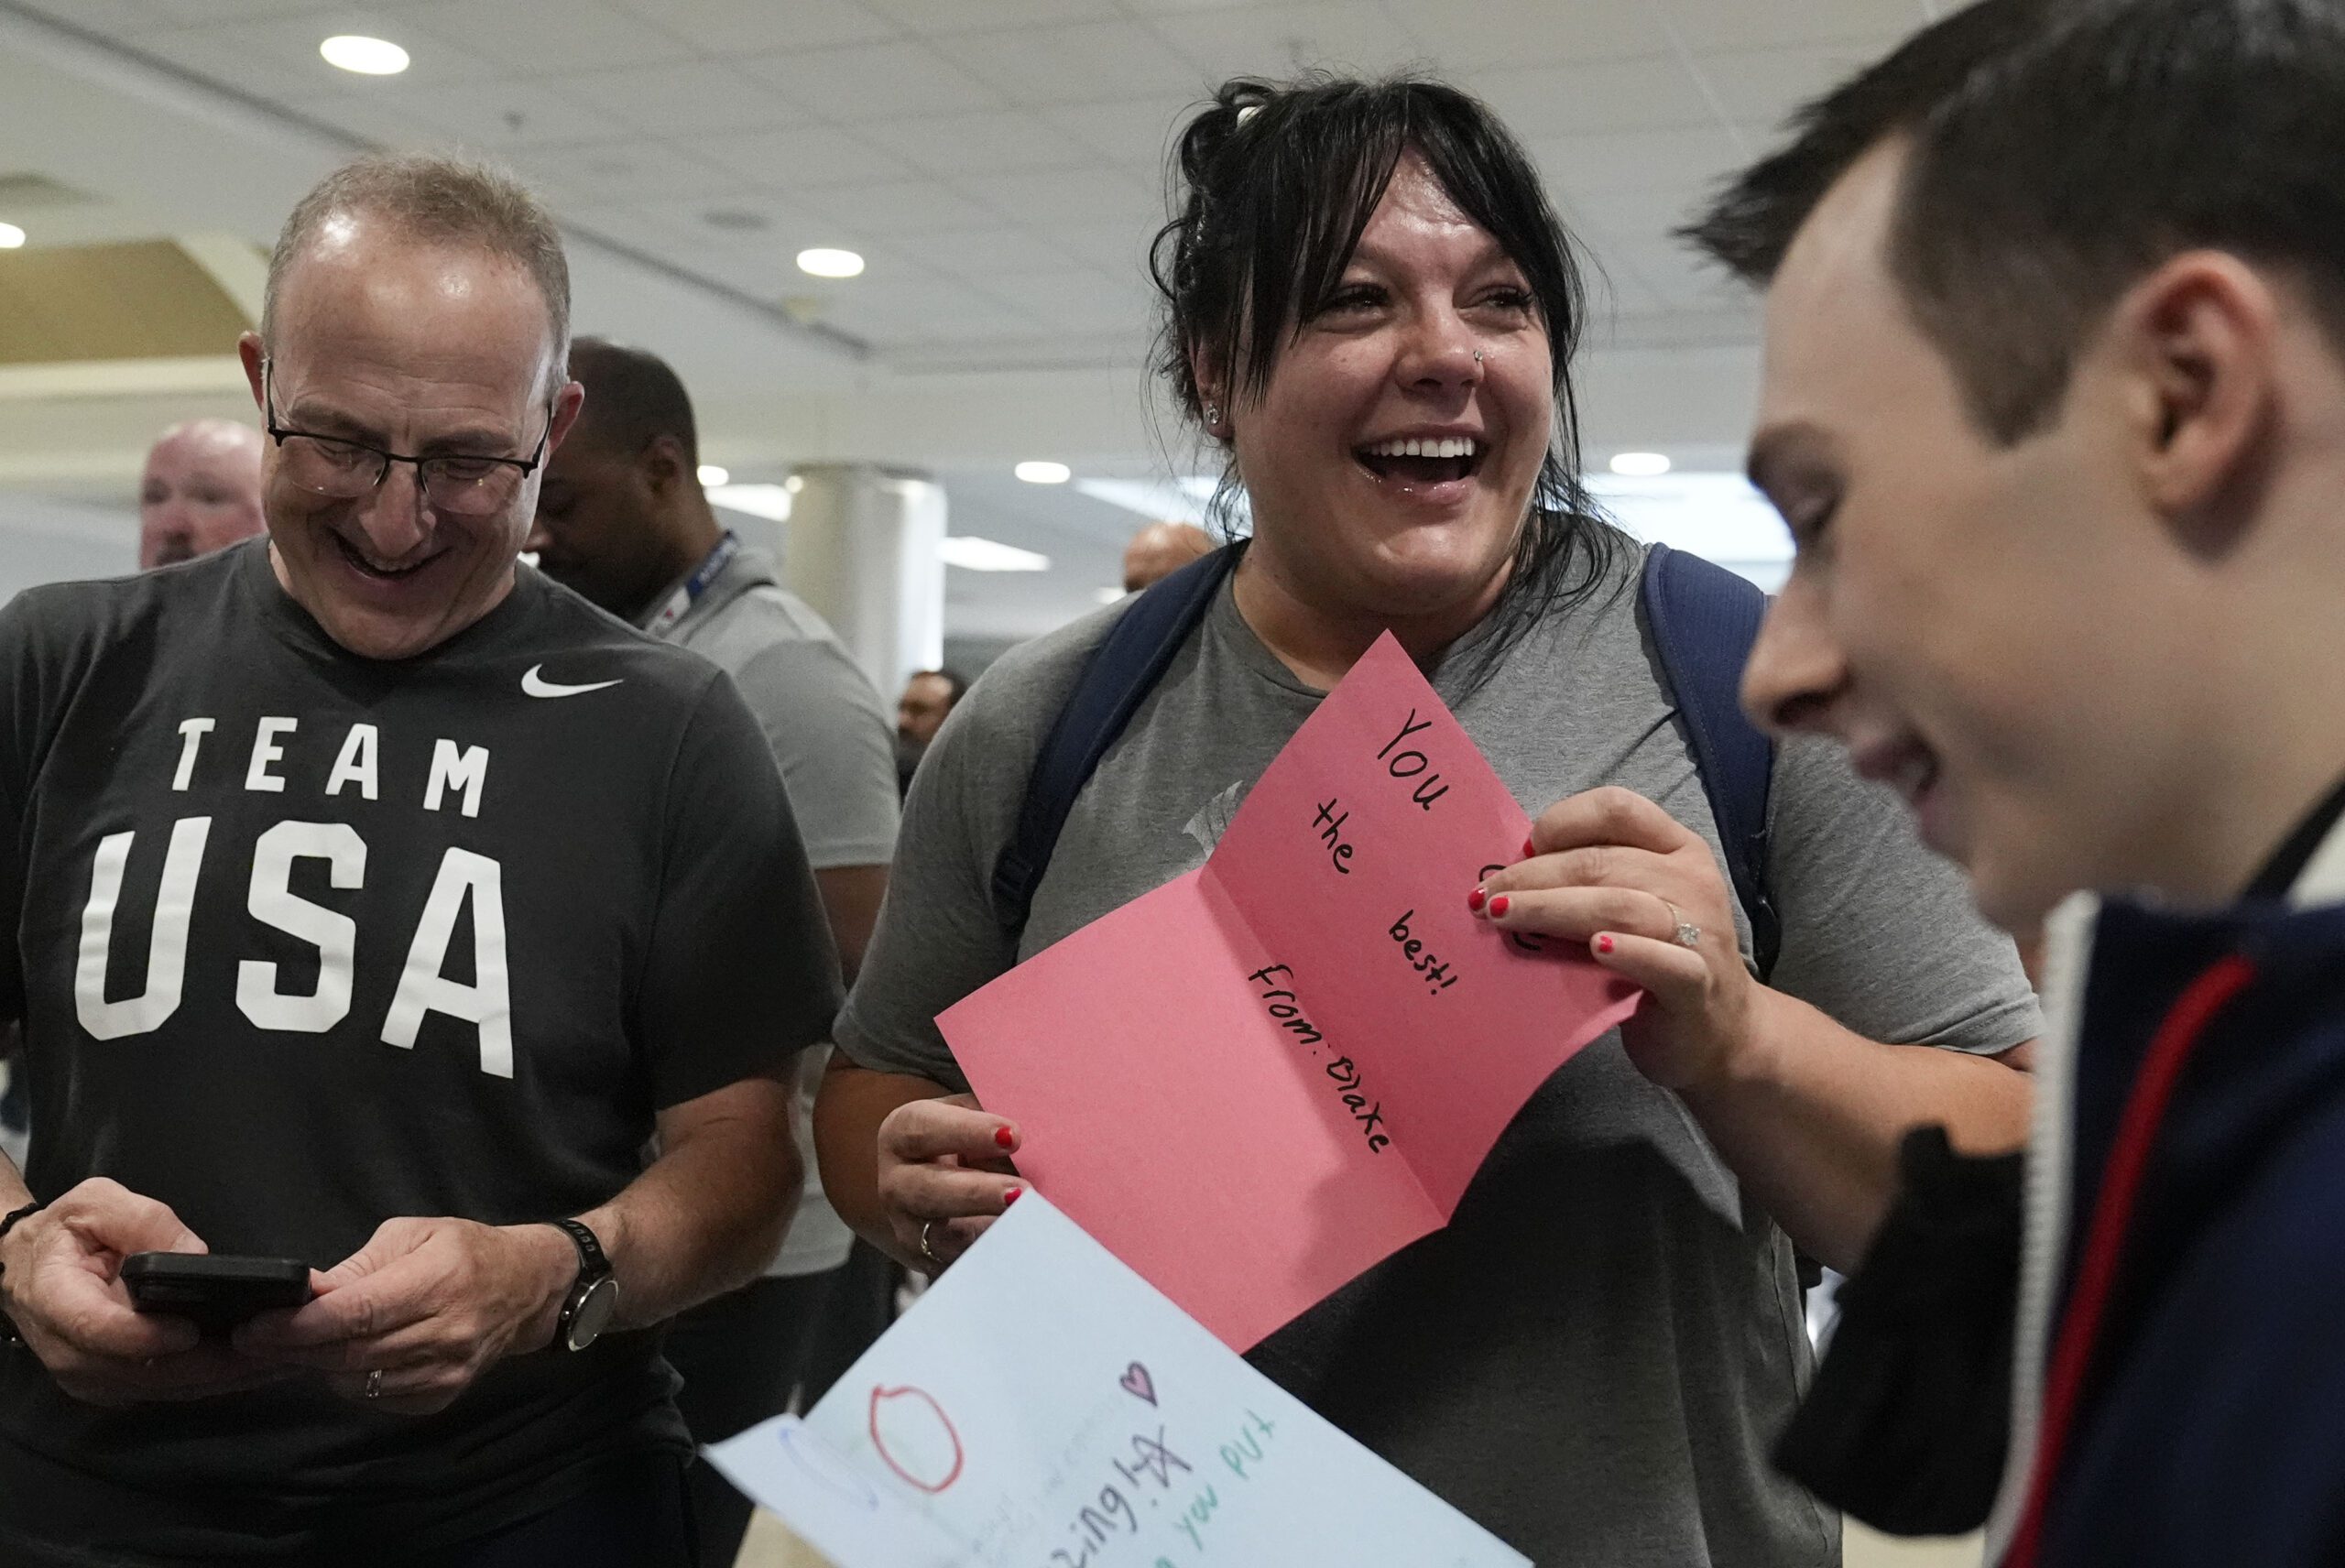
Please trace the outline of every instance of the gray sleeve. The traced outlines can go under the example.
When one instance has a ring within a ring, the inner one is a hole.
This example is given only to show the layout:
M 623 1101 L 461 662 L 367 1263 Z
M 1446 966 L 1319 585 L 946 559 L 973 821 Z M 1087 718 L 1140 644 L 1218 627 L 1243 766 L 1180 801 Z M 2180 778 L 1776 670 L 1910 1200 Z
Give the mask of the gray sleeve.
M 1840 746 L 1804 739 L 1781 746 L 1773 780 L 1769 877 L 1783 925 L 1783 943 L 1772 982 L 1866 1038 L 1892 1043 L 1925 1043 L 1974 1052 L 1996 1053 L 2035 1038 L 2044 1028 L 2040 1010 L 2011 939 L 1980 918 L 1959 870 L 1920 844 L 1907 811 L 1891 790 L 1856 777 Z
M 835 1044 L 852 1062 L 876 1071 L 917 1074 L 963 1093 L 968 1086 L 933 1019 L 938 1014 L 1009 969 L 1016 961 L 1015 940 L 998 920 L 989 887 L 992 866 L 1018 795 L 998 773 L 1004 751 L 1016 752 L 1016 738 L 992 734 L 981 682 L 954 709 L 923 757 L 908 798 L 886 900 L 858 976 L 835 1027 Z
M 779 769 L 803 841 L 808 863 L 815 870 L 887 864 L 892 855 L 898 823 L 898 790 L 892 729 L 873 686 L 844 651 L 823 640 L 774 642 L 732 673 L 758 722 Z

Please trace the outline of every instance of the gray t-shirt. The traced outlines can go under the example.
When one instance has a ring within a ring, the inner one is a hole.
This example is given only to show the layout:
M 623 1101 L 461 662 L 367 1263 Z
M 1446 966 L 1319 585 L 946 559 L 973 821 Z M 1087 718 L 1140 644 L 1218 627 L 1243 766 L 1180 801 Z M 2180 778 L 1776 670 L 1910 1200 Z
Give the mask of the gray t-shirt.
M 813 870 L 888 864 L 892 857 L 899 810 L 892 723 L 875 688 L 820 615 L 780 586 L 769 554 L 743 547 L 664 636 L 728 671 L 766 736 Z M 807 1173 L 796 1214 L 767 1276 L 795 1277 L 825 1271 L 845 1262 L 854 1237 L 824 1197 L 813 1157 L 810 1120 L 812 1094 L 828 1051 L 804 1052 L 796 1122 Z
M 1822 1564 L 1838 1561 L 1838 1520 L 1766 1462 L 1810 1366 L 1792 1249 L 1674 1098 L 1634 1071 L 1614 1033 L 1579 1053 L 1541 1089 L 1499 1143 L 1448 1226 L 1376 1268 L 1258 1347 L 1255 1363 L 1335 1422 L 1540 1563 L 1606 1568 Z M 987 887 L 1042 739 L 1116 608 L 1004 655 L 948 719 L 911 789 L 890 900 L 836 1032 L 839 1048 L 863 1065 L 965 1085 L 933 1018 L 1021 958 L 1201 862 L 1238 800 L 1318 702 L 1252 635 L 1226 589 L 1075 802 L 1015 949 L 999 924 Z M 1836 747 L 1803 742 L 1778 751 L 1770 875 L 1784 929 L 1773 982 L 1869 1038 L 1991 1053 L 2034 1038 L 2041 1020 L 2011 942 L 1979 922 L 1958 875 L 1921 849 L 1894 798 L 1852 776 Z M 1643 633 L 1632 546 L 1593 599 L 1532 629 L 1489 681 L 1464 696 L 1465 643 L 1433 674 L 1434 683 L 1528 812 L 1607 782 L 1635 789 L 1718 845 L 1706 798 Z

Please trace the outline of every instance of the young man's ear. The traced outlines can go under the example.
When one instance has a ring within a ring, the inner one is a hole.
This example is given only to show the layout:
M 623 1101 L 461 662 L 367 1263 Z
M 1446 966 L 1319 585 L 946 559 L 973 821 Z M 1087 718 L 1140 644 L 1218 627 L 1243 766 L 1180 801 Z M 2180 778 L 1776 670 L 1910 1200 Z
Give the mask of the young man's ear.
M 664 495 L 681 487 L 690 486 L 696 492 L 699 484 L 697 467 L 687 456 L 682 440 L 672 435 L 663 434 L 654 438 L 642 452 L 640 466 L 647 485 L 656 494 Z
M 2126 377 L 2132 462 L 2143 495 L 2196 552 L 2220 553 L 2230 547 L 2252 509 L 2239 504 L 2252 486 L 2280 412 L 2280 357 L 2285 303 L 2262 274 L 2230 253 L 2201 250 L 2175 256 L 2129 290 L 2110 317 L 2108 340 Z

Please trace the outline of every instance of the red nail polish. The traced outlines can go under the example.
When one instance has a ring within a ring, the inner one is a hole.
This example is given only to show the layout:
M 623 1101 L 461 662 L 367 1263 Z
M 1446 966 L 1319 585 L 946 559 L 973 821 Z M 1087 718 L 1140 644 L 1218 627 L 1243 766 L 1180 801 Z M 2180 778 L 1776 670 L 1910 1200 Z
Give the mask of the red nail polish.
M 1015 1135 L 1009 1127 L 1004 1127 L 997 1129 L 993 1138 L 998 1146 L 1006 1150 L 1014 1149 L 1016 1143 Z
M 1478 887 L 1470 892 L 1467 900 L 1469 910 L 1478 913 L 1481 911 L 1487 899 L 1487 895 L 1484 889 Z
M 1526 858 L 1532 857 L 1537 853 L 1532 840 L 1527 836 L 1522 848 L 1522 857 Z
M 1003 1205 L 1005 1210 L 1013 1203 L 1021 1194 L 1022 1189 L 1012 1187 L 1005 1192 L 1003 1198 Z
M 1489 903 L 1489 913 L 1495 917 L 1504 917 L 1511 901 L 1508 895 L 1500 895 L 1490 899 Z
M 1614 951 L 1615 943 L 1614 938 L 1609 935 L 1600 935 L 1596 942 L 1596 948 L 1598 953 L 1609 955 Z

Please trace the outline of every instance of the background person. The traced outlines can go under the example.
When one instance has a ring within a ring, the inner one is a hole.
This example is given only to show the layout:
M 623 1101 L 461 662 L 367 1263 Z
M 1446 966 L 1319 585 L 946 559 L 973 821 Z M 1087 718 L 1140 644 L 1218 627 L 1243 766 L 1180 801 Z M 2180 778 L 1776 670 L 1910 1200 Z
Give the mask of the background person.
M 900 699 L 897 721 L 897 755 L 900 793 L 908 792 L 915 769 L 947 717 L 968 689 L 968 681 L 950 669 L 918 671 L 909 678 Z
M 569 374 L 588 394 L 583 416 L 546 467 L 529 544 L 544 572 L 612 613 L 711 660 L 728 672 L 757 718 L 791 802 L 845 976 L 856 973 L 884 894 L 897 823 L 898 797 L 888 721 L 878 694 L 819 615 L 781 587 L 773 560 L 720 526 L 699 484 L 696 425 L 687 391 L 668 364 L 643 351 L 585 337 L 572 343 Z M 848 1229 L 809 1180 L 782 1247 L 758 1279 L 683 1314 L 669 1328 L 664 1353 L 685 1380 L 678 1403 L 697 1442 L 718 1442 L 799 1402 L 809 1406 L 829 1384 L 813 1368 L 842 1369 L 884 1329 L 891 1312 L 892 1265 Z M 713 1465 L 698 1464 L 689 1475 L 702 1552 L 710 1565 L 734 1562 L 753 1507 Z M 803 1062 L 797 1129 L 802 1156 L 812 1149 L 806 1119 L 824 1051 Z
M 1162 521 L 1148 524 L 1134 536 L 1125 550 L 1122 565 L 1124 592 L 1136 593 L 1211 551 L 1215 545 L 1209 534 L 1194 524 Z
M 263 437 L 255 427 L 223 419 L 200 419 L 170 427 L 159 436 L 147 454 L 140 485 L 139 566 L 142 571 L 196 558 L 264 531 L 262 502 Z
M 630 631 L 517 564 L 541 464 L 579 412 L 566 376 L 568 278 L 557 230 L 524 191 L 448 159 L 389 157 L 339 170 L 296 206 L 272 258 L 262 328 L 239 346 L 271 442 L 264 490 L 269 536 L 165 573 L 29 591 L 0 615 L 0 878 L 14 929 L 0 961 L 0 1008 L 22 1017 L 34 1116 L 29 1171 L 0 1170 L 0 1301 L 32 1352 L 0 1357 L 0 1560 L 35 1565 L 264 1558 L 464 1568 L 493 1563 L 690 1563 L 682 1474 L 691 1452 L 649 1326 L 750 1276 L 773 1252 L 800 1177 L 789 1125 L 794 1051 L 824 1036 L 838 994 L 813 883 L 758 728 L 721 671 Z M 125 1255 L 150 1249 L 284 1255 L 322 1264 L 312 1303 L 203 1342 L 185 1320 L 134 1312 L 116 1272 Z
M 1784 930 L 1772 989 L 1752 980 L 1702 785 L 1639 622 L 1637 545 L 1591 517 L 1582 491 L 1568 366 L 1582 315 L 1574 253 L 1519 146 L 1480 104 L 1439 84 L 1332 82 L 1293 88 L 1233 82 L 1181 136 L 1181 204 L 1157 251 L 1168 316 L 1162 361 L 1177 400 L 1228 453 L 1255 529 L 1229 583 L 1083 791 L 1020 931 L 1007 929 L 988 896 L 1041 738 L 1118 607 L 1005 654 L 939 740 L 910 803 L 889 904 L 842 1020 L 816 1119 L 826 1181 L 843 1214 L 907 1259 L 956 1257 L 1020 1182 L 998 1159 L 1019 1129 L 974 1105 L 933 1017 L 1026 955 L 1199 863 L 1232 805 L 1358 658 L 1388 628 L 1414 657 L 1535 822 L 1537 856 L 1494 877 L 1482 908 L 1502 926 L 1590 941 L 1598 961 L 1652 992 L 1631 1027 L 1584 1050 L 1542 1087 L 1495 1149 L 1447 1226 L 1374 1269 L 1260 1345 L 1254 1359 L 1322 1413 L 1543 1564 L 1818 1564 L 1838 1559 L 1838 1521 L 1766 1462 L 1807 1369 L 1792 1242 L 1835 1264 L 1854 1259 L 1887 1202 L 1899 1136 L 1914 1121 L 1946 1121 L 1971 1147 L 2011 1147 L 2024 1126 L 2028 1081 L 1995 1057 L 2032 1040 L 2039 1018 L 2009 942 L 1976 921 L 1955 875 L 1915 845 L 1892 801 L 1813 743 L 1778 753 L 1770 876 Z M 1396 442 L 1462 445 L 1447 456 L 1398 455 Z M 1701 928 L 1696 950 L 1672 941 L 1680 920 Z
M 2029 930 L 2071 889 L 2101 891 L 2053 915 L 2045 1084 L 2030 1164 L 2017 1343 L 1966 1326 L 1984 1354 L 1969 1379 L 1941 1359 L 1954 1334 L 1914 1337 L 1943 1375 L 1884 1369 L 1889 1388 L 1962 1391 L 2020 1421 L 1983 1456 L 1982 1498 L 2005 1476 L 1991 1550 L 2005 1565 L 2247 1563 L 2291 1568 L 2345 1562 L 2345 1236 L 2335 1220 L 2345 1165 L 2345 14 L 2327 0 L 1995 0 L 1956 13 L 1805 112 L 1787 147 L 1744 173 L 1694 233 L 1713 254 L 1768 289 L 1766 364 L 1751 471 L 1791 525 L 1800 550 L 1748 670 L 1747 703 L 1785 731 L 1828 734 L 1904 793 L 1926 839 L 1967 867 L 1980 905 L 2011 929 Z M 1984 1299 L 2009 1318 L 2015 1247 L 1987 1254 L 1969 1279 L 1914 1276 L 1936 1253 L 1926 1237 L 1871 1262 L 1849 1289 L 1897 1301 Z M 1964 1410 L 1906 1411 L 1923 1435 L 1971 1426 Z

